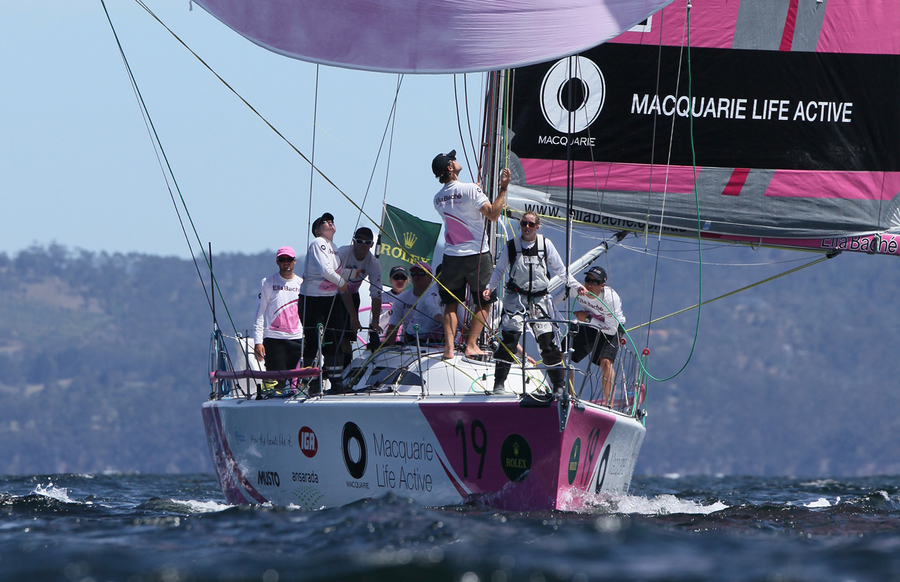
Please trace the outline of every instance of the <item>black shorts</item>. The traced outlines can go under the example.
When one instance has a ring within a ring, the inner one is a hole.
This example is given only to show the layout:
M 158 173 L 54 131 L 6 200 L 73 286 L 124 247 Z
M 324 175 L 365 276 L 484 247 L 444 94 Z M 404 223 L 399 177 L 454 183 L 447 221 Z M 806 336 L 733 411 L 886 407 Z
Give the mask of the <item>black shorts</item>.
M 267 371 L 286 370 L 293 370 L 297 365 L 302 355 L 302 341 L 298 339 L 294 340 L 273 338 L 263 338 L 263 344 L 265 351 L 265 363 Z
M 317 325 L 322 324 L 324 328 L 324 340 L 323 353 L 329 354 L 336 353 L 343 338 L 351 333 L 348 328 L 348 314 L 340 294 L 333 296 L 305 296 L 301 294 L 299 298 L 298 308 L 303 327 L 305 340 L 304 359 L 308 360 L 315 355 L 318 349 L 318 334 Z
M 439 291 L 440 298 L 445 305 L 449 305 L 465 301 L 467 283 L 473 297 L 473 302 L 482 307 L 486 307 L 495 301 L 496 295 L 492 294 L 491 299 L 484 300 L 482 293 L 487 286 L 493 271 L 493 267 L 489 251 L 478 255 L 456 256 L 444 255 L 439 280 L 441 284 Z
M 594 348 L 595 339 L 597 344 L 591 359 L 592 363 L 596 365 L 600 364 L 601 359 L 608 359 L 614 363 L 619 346 L 619 334 L 607 335 L 601 333 L 598 329 L 591 326 L 584 325 L 580 325 L 579 330 L 573 341 L 573 348 L 572 361 L 579 362 Z

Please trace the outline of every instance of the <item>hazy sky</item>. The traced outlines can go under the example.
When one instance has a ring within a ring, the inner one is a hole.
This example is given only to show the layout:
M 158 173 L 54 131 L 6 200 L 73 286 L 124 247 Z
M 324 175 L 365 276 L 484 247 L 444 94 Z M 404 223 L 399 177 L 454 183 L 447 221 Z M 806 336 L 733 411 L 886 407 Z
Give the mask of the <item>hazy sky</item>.
M 188 250 L 145 124 L 100 0 L 50 0 L 43 2 L 0 2 L 0 44 L 4 58 L 0 104 L 0 173 L 4 190 L 0 250 L 10 255 L 33 244 L 57 243 L 86 250 L 188 256 Z M 214 252 L 259 252 L 286 244 L 306 248 L 309 219 L 329 210 L 337 217 L 337 239 L 349 238 L 360 213 L 323 179 L 314 180 L 310 210 L 310 166 L 261 121 L 146 12 L 131 0 L 106 0 L 110 16 L 203 243 L 211 242 Z M 147 0 L 148 7 L 309 158 L 312 154 L 317 66 L 270 53 L 244 39 L 188 0 Z M 398 76 L 319 67 L 315 162 L 328 177 L 377 219 L 385 191 L 388 142 L 376 162 L 398 80 Z M 429 169 L 435 154 L 461 148 L 452 76 L 407 76 L 402 79 L 387 182 L 387 202 L 434 222 L 438 220 L 430 201 L 439 186 Z M 469 105 L 477 109 L 483 81 L 482 75 L 468 75 Z M 470 123 L 478 131 L 478 113 L 474 110 Z

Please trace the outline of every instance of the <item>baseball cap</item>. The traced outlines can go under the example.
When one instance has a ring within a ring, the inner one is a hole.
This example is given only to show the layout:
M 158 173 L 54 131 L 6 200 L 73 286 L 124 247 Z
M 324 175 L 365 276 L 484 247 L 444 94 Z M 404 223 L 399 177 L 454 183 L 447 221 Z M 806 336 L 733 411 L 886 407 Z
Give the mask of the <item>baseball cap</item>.
M 292 258 L 296 258 L 295 252 L 293 248 L 289 246 L 283 246 L 277 250 L 276 255 L 276 259 L 281 256 L 288 256 Z
M 374 236 L 372 230 L 367 227 L 361 227 L 356 230 L 353 238 L 361 240 L 373 240 Z
M 398 265 L 391 268 L 390 273 L 390 277 L 392 278 L 398 273 L 408 278 L 408 273 L 405 267 Z
M 333 221 L 334 219 L 332 214 L 326 212 L 320 217 L 315 220 L 312 225 L 311 229 L 313 236 L 316 236 L 316 230 L 326 221 Z
M 598 266 L 594 266 L 589 269 L 586 274 L 591 276 L 597 280 L 601 283 L 605 283 L 607 279 L 607 273 L 603 268 Z
M 423 261 L 419 261 L 411 266 L 410 271 L 414 269 L 423 270 L 429 273 L 433 273 L 432 267 L 427 263 Z
M 456 159 L 456 152 L 455 149 L 446 154 L 438 154 L 433 160 L 432 165 L 432 169 L 435 176 L 439 177 L 446 172 L 447 168 L 451 161 Z

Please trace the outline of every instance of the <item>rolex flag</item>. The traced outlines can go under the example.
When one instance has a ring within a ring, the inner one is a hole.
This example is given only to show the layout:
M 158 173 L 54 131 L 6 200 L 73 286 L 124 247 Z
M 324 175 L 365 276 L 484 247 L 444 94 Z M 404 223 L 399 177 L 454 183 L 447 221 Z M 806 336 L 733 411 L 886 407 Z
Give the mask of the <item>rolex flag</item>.
M 379 237 L 378 256 L 382 272 L 382 281 L 389 285 L 389 275 L 391 268 L 398 265 L 403 266 L 408 270 L 412 264 L 421 260 L 431 264 L 442 224 L 424 221 L 398 208 L 385 204 L 385 209 L 381 233 Z

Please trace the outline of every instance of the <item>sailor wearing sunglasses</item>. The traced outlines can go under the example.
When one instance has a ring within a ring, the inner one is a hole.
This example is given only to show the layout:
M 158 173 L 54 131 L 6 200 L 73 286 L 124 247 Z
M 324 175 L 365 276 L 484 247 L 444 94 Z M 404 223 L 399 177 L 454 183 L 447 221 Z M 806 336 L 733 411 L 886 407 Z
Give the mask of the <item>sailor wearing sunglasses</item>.
M 371 251 L 375 242 L 372 230 L 367 227 L 360 227 L 355 231 L 352 244 L 340 247 L 338 252 L 342 265 L 341 276 L 347 281 L 353 307 L 357 315 L 361 304 L 361 298 L 359 292 L 363 279 L 368 279 L 371 302 L 369 344 L 378 345 L 378 334 L 382 331 L 379 323 L 382 306 L 382 288 L 381 269 L 378 259 Z M 345 358 L 345 368 L 349 361 L 349 353 Z
M 552 242 L 539 234 L 540 218 L 533 212 L 527 212 L 520 221 L 521 236 L 507 241 L 506 251 L 502 251 L 484 294 L 485 299 L 498 287 L 508 270 L 509 276 L 502 305 L 501 332 L 501 343 L 494 355 L 496 360 L 493 394 L 502 394 L 505 390 L 504 386 L 525 325 L 525 320 L 535 320 L 530 325 L 540 347 L 543 363 L 548 366 L 547 374 L 555 391 L 561 391 L 565 386 L 565 370 L 561 367 L 562 355 L 556 339 L 556 326 L 543 320 L 554 319 L 555 310 L 548 289 L 552 274 L 566 279 L 569 287 L 580 294 L 587 292 L 573 276 L 566 277 L 566 268 Z

